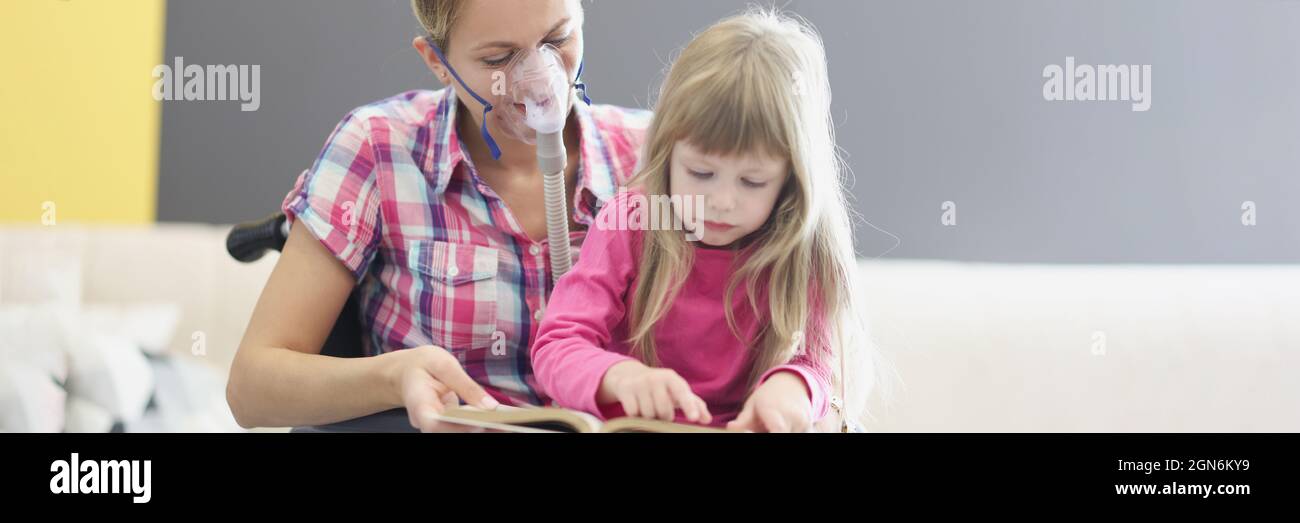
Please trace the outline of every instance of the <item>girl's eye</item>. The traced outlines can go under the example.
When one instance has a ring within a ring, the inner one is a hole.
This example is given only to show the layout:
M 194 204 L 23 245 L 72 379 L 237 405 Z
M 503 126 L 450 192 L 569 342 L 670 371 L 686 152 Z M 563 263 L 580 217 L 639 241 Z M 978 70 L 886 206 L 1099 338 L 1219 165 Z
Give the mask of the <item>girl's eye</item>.
M 701 172 L 689 169 L 688 168 L 688 173 L 692 176 L 698 179 L 705 180 L 709 179 L 714 175 L 710 172 Z
M 572 36 L 565 36 L 563 37 L 557 38 L 544 42 L 547 44 L 549 44 L 555 47 L 561 47 L 567 43 L 568 43 Z
M 767 185 L 767 182 L 756 182 L 746 179 L 742 179 L 743 185 L 753 188 L 761 188 Z

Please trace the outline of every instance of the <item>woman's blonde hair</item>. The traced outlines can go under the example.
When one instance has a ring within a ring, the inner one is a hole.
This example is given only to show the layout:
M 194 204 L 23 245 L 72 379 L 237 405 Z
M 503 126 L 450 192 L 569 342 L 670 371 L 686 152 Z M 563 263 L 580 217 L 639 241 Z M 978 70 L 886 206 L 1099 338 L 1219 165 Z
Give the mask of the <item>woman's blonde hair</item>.
M 411 0 L 412 9 L 420 24 L 441 51 L 448 52 L 450 34 L 459 14 L 463 10 L 466 0 Z M 570 0 L 575 2 L 577 10 L 581 12 L 581 3 L 576 0 Z
M 835 147 L 825 55 L 819 35 L 808 23 L 770 10 L 755 10 L 723 20 L 701 33 L 678 55 L 659 91 L 653 123 L 649 128 L 641 166 L 629 184 L 651 195 L 669 195 L 669 164 L 675 143 L 681 139 L 713 155 L 755 153 L 788 159 L 791 171 L 767 223 L 746 240 L 747 257 L 725 287 L 725 310 L 729 328 L 741 338 L 732 313 L 731 297 L 739 284 L 745 284 L 756 318 L 770 317 L 752 340 L 744 340 L 753 349 L 750 385 L 766 370 L 789 361 L 801 345 L 832 348 L 833 383 L 844 392 L 843 373 L 856 377 L 853 390 L 845 398 L 850 416 L 860 412 L 875 380 L 873 370 L 861 368 L 874 360 L 860 308 L 854 303 L 855 260 L 842 166 Z M 644 236 L 637 286 L 629 318 L 632 352 L 648 364 L 657 364 L 653 329 L 672 303 L 692 265 L 692 251 L 681 231 L 647 230 Z M 766 289 L 768 310 L 761 314 L 754 299 L 760 286 Z
M 440 50 L 447 53 L 449 33 L 463 5 L 466 0 L 411 0 L 412 10 L 422 26 Z

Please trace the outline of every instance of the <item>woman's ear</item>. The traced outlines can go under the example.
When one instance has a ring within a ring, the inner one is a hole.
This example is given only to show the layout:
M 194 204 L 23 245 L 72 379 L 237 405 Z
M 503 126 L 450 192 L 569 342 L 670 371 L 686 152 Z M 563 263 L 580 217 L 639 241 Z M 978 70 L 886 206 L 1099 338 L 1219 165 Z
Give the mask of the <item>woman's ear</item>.
M 446 67 L 441 61 L 426 38 L 422 37 L 415 37 L 411 45 L 417 52 L 430 70 L 439 80 L 444 85 L 448 85 L 451 79 Z

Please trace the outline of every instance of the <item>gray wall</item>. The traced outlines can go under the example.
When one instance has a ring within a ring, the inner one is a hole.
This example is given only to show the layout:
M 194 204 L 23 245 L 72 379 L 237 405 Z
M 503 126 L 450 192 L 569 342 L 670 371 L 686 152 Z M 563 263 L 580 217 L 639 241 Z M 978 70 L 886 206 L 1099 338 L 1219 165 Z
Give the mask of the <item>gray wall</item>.
M 784 6 L 806 17 L 822 31 L 829 57 L 839 142 L 852 168 L 857 211 L 881 231 L 862 223 L 857 234 L 859 252 L 866 256 L 1031 262 L 1294 262 L 1300 259 L 1300 1 L 1227 0 L 1096 1 L 793 0 Z M 166 102 L 164 108 L 158 219 L 227 223 L 261 216 L 275 209 L 298 173 L 312 162 L 332 127 L 348 109 L 407 89 L 438 87 L 408 44 L 418 30 L 406 1 L 278 0 L 169 1 L 166 59 L 181 54 L 189 64 L 262 64 L 261 110 L 241 113 L 235 102 Z M 645 108 L 668 59 L 694 32 L 746 5 L 743 1 L 656 0 L 592 0 L 587 3 L 587 80 L 597 101 Z M 1151 64 L 1153 73 L 1151 110 L 1134 113 L 1122 102 L 1049 102 L 1042 99 L 1043 66 L 1063 63 L 1068 55 L 1081 64 Z M 1246 199 L 1257 203 L 1257 226 L 1241 225 L 1241 205 Z M 956 203 L 956 226 L 940 223 L 943 201 Z

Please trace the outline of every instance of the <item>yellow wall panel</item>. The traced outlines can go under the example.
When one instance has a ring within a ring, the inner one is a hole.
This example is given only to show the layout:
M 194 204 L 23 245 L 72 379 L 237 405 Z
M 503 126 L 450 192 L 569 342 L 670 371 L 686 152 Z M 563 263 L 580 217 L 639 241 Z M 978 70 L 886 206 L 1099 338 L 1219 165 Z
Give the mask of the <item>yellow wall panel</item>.
M 0 222 L 41 222 L 45 202 L 53 202 L 58 222 L 143 223 L 155 220 L 161 103 L 152 99 L 153 67 L 163 62 L 165 11 L 165 0 L 5 0 L 0 3 L 0 173 Z

